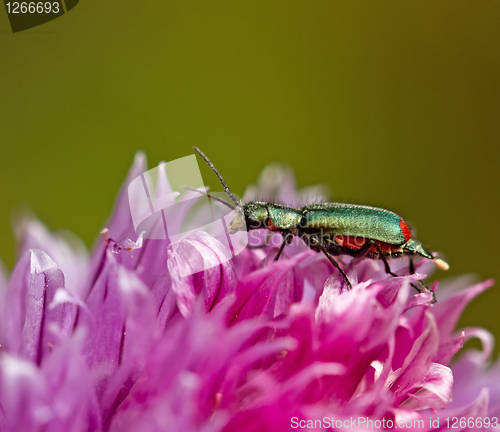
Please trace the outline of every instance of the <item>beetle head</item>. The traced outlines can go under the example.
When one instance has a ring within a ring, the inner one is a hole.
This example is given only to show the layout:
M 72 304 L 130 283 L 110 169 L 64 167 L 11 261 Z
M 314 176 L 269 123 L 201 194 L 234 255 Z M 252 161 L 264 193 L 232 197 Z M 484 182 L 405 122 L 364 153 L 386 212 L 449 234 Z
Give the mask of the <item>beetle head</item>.
M 243 212 L 238 214 L 228 225 L 229 231 L 232 234 L 238 231 L 247 231 L 266 227 L 266 223 L 269 217 L 268 209 L 266 203 L 254 202 L 243 205 Z
M 445 261 L 436 257 L 436 256 L 429 252 L 424 248 L 420 242 L 414 239 L 410 239 L 404 246 L 405 250 L 419 255 L 434 261 L 434 263 L 438 269 L 445 271 L 449 270 L 449 264 Z

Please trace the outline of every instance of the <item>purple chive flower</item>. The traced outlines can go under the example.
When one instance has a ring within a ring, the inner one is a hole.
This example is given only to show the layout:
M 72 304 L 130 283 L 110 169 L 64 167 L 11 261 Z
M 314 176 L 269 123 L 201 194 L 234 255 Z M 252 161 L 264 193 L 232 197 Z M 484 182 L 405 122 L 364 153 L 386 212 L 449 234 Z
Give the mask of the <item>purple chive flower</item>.
M 489 281 L 469 286 L 464 278 L 437 285 L 438 302 L 433 305 L 430 293 L 416 294 L 409 284 L 431 272 L 431 265 L 423 261 L 416 266 L 419 274 L 408 276 L 404 262 L 393 261 L 393 268 L 401 277 L 387 276 L 380 261 L 344 259 L 344 267 L 354 285 L 351 291 L 344 290 L 341 276 L 323 256 L 299 244 L 288 247 L 279 262 L 272 261 L 276 249 L 247 250 L 228 261 L 226 247 L 205 232 L 193 232 L 171 245 L 165 240 L 142 239 L 135 234 L 128 206 L 127 185 L 146 170 L 144 155 L 138 154 L 105 232 L 90 257 L 75 239 L 51 234 L 38 221 L 26 220 L 19 224 L 20 256 L 9 279 L 0 268 L 0 423 L 2 431 L 277 431 L 311 427 L 329 429 L 389 429 L 400 426 L 422 430 L 452 429 L 446 418 L 482 419 L 460 429 L 491 429 L 500 413 L 500 364 L 490 366 L 493 337 L 485 329 L 473 328 L 454 330 L 462 310 L 476 296 L 493 284 Z M 292 203 L 323 193 L 317 188 L 297 193 L 291 170 L 273 166 L 265 170 L 259 184 L 248 191 L 246 198 L 266 197 Z M 483 351 L 469 350 L 453 363 L 452 356 L 473 336 L 482 340 Z M 212 263 L 205 271 L 191 274 L 202 262 Z

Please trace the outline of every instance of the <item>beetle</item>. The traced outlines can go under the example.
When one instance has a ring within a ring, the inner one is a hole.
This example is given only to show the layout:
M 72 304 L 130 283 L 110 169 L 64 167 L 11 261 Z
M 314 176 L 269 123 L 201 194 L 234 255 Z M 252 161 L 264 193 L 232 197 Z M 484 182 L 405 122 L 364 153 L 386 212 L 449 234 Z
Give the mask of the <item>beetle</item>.
M 271 232 L 279 232 L 284 238 L 274 260 L 278 260 L 284 249 L 291 241 L 294 236 L 301 238 L 309 248 L 323 253 L 342 276 L 350 290 L 352 285 L 347 275 L 334 257 L 341 255 L 347 255 L 358 258 L 382 259 L 387 274 L 397 277 L 390 267 L 389 262 L 391 258 L 409 257 L 409 270 L 411 274 L 415 273 L 413 258 L 419 256 L 433 261 L 439 270 L 448 270 L 449 266 L 445 261 L 436 257 L 414 238 L 408 223 L 403 218 L 391 211 L 370 206 L 341 203 L 321 203 L 309 204 L 296 208 L 280 204 L 265 202 L 250 202 L 243 205 L 238 201 L 208 157 L 196 147 L 193 148 L 205 161 L 218 178 L 224 190 L 235 205 L 223 201 L 207 194 L 211 198 L 221 202 L 234 210 L 241 209 L 240 213 L 229 223 L 228 227 L 231 234 L 244 230 L 248 231 L 263 228 L 269 229 L 269 233 L 264 244 L 256 247 L 267 246 Z M 421 281 L 421 286 L 411 285 L 420 292 L 431 291 L 435 302 L 434 292 Z

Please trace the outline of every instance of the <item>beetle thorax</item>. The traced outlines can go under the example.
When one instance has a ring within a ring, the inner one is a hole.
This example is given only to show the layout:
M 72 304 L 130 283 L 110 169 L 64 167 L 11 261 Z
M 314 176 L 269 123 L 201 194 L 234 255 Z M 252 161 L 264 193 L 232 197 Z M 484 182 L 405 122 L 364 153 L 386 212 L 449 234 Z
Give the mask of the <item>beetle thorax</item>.
M 269 204 L 268 206 L 269 218 L 275 228 L 279 230 L 294 230 L 299 224 L 302 216 L 299 210 L 287 206 L 276 204 Z
M 262 202 L 253 202 L 244 205 L 244 212 L 247 225 L 249 230 L 262 228 L 266 228 L 272 230 L 288 230 L 293 229 L 299 224 L 301 217 L 300 211 L 291 207 L 286 206 L 279 204 L 273 204 Z

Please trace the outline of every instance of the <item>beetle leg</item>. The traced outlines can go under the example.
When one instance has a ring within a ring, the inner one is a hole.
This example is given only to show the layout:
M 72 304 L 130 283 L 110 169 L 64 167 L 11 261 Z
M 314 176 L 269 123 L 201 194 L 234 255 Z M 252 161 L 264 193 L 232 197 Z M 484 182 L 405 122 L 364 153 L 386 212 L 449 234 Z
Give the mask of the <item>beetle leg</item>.
M 434 291 L 427 286 L 422 280 L 418 280 L 420 281 L 417 281 L 420 286 L 416 286 L 415 284 L 411 283 L 411 286 L 415 288 L 419 293 L 427 292 L 431 292 L 433 298 L 433 302 L 431 303 L 435 303 L 437 300 L 436 296 Z M 409 268 L 410 274 L 415 274 L 415 269 L 413 259 L 411 256 L 409 259 Z
M 290 244 L 293 235 L 289 233 L 288 233 L 284 235 L 284 239 L 273 261 L 277 261 L 278 260 L 286 245 Z
M 430 288 L 426 286 L 424 282 L 418 281 L 419 287 L 413 283 L 409 283 L 413 288 L 417 290 L 418 293 L 431 292 L 433 299 L 434 304 L 437 300 L 435 294 Z M 385 268 L 385 272 L 395 277 L 399 277 L 389 269 L 390 267 L 386 257 L 375 242 L 372 242 L 377 250 L 379 257 L 383 260 Z M 410 258 L 410 273 L 414 275 L 415 271 L 414 266 L 412 258 Z
M 415 269 L 413 259 L 411 256 L 409 259 L 409 270 L 410 274 L 415 274 Z
M 359 250 L 358 249 L 354 255 L 353 253 L 353 257 L 357 259 L 361 259 L 365 257 L 369 251 L 371 246 L 371 242 L 366 242 Z
M 432 295 L 433 300 L 432 303 L 435 303 L 437 300 L 436 296 L 433 290 L 428 287 L 423 281 L 419 280 L 418 283 L 421 286 L 418 286 L 412 283 L 410 283 L 411 286 L 416 289 L 418 293 L 430 292 Z
M 428 292 L 432 292 L 433 302 L 434 304 L 437 300 L 434 291 L 429 288 L 424 282 L 419 280 L 418 283 L 420 286 L 414 285 L 416 284 L 411 283 L 411 286 L 416 289 L 419 293 Z M 411 256 L 409 259 L 409 268 L 410 274 L 415 274 L 415 269 L 413 259 Z
M 376 242 L 371 241 L 371 242 L 368 243 L 374 245 L 377 250 L 379 256 L 382 260 L 384 264 L 386 273 L 391 275 L 394 277 L 399 277 L 399 276 L 391 271 L 390 266 L 386 257 L 379 247 Z
M 268 231 L 265 241 L 263 244 L 254 246 L 250 245 L 248 245 L 246 246 L 250 249 L 260 249 L 268 246 L 269 244 L 270 238 L 272 234 L 272 231 Z
M 306 238 L 308 240 L 310 239 L 313 243 L 319 247 L 326 256 L 328 259 L 332 264 L 339 272 L 343 277 L 347 284 L 349 289 L 352 289 L 352 285 L 349 279 L 344 271 L 333 257 L 326 249 L 324 245 L 313 236 L 309 237 L 308 235 Z

